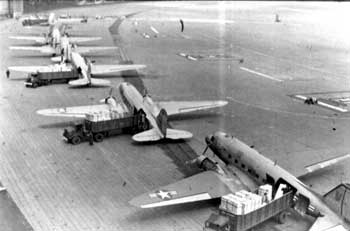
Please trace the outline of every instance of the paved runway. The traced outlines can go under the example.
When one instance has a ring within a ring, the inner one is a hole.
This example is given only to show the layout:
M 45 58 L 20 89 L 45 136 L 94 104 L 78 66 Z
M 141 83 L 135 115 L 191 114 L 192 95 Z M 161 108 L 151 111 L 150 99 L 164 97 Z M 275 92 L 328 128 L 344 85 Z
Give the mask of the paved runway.
M 116 230 L 201 230 L 205 221 L 217 206 L 216 202 L 207 202 L 145 210 L 133 207 L 127 202 L 135 196 L 186 177 L 197 171 L 182 163 L 205 149 L 204 137 L 214 131 L 221 130 L 231 133 L 292 172 L 297 174 L 305 165 L 350 152 L 350 116 L 346 113 L 339 113 L 319 107 L 306 105 L 288 96 L 299 93 L 348 91 L 350 82 L 348 28 L 342 26 L 348 19 L 347 13 L 350 7 L 349 3 L 314 3 L 198 2 L 132 3 L 63 9 L 56 12 L 78 14 L 121 15 L 139 11 L 145 11 L 125 21 L 119 27 L 118 35 L 111 35 L 107 29 L 113 22 L 95 21 L 72 30 L 73 35 L 102 35 L 104 40 L 90 44 L 105 45 L 116 45 L 122 48 L 118 53 L 109 52 L 94 58 L 97 63 L 116 63 L 130 58 L 135 64 L 146 64 L 147 68 L 140 73 L 141 78 L 135 77 L 127 80 L 146 87 L 154 100 L 202 100 L 225 99 L 230 102 L 225 108 L 178 117 L 171 122 L 171 126 L 193 132 L 194 138 L 188 142 L 167 144 L 143 145 L 134 144 L 128 134 L 107 139 L 101 143 L 90 146 L 86 143 L 76 146 L 66 144 L 62 139 L 63 128 L 72 123 L 70 119 L 41 117 L 34 113 L 38 109 L 62 106 L 94 104 L 108 95 L 109 88 L 85 89 L 69 89 L 66 84 L 52 85 L 35 89 L 26 89 L 23 85 L 23 76 L 14 73 L 10 79 L 0 78 L 0 180 L 35 231 Z M 36 55 L 10 52 L 7 47 L 18 42 L 10 41 L 7 36 L 22 33 L 32 34 L 43 30 L 25 29 L 15 20 L 0 21 L 1 73 L 5 73 L 6 67 L 12 65 L 31 65 L 50 64 L 49 60 Z M 339 181 L 349 182 L 348 161 L 305 181 L 322 194 Z M 271 220 L 256 230 L 307 230 L 311 222 L 294 214 L 285 225 L 278 225 Z M 110 79 L 115 86 L 127 77 Z M 206 57 L 193 60 L 178 54 L 184 53 L 194 57 Z M 280 15 L 281 23 L 275 23 L 275 13 Z M 184 22 L 184 32 L 181 32 L 180 17 Z

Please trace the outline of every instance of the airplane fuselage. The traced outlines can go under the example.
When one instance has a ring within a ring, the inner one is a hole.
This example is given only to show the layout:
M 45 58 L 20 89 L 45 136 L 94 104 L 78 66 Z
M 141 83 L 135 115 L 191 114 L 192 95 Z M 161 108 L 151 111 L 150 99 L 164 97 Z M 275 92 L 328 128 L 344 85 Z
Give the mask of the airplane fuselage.
M 160 137 L 164 137 L 164 135 L 161 131 L 157 123 L 156 118 L 157 116 L 160 112 L 160 108 L 154 103 L 152 99 L 148 96 L 143 97 L 137 89 L 132 85 L 128 83 L 124 82 L 119 85 L 119 91 L 124 103 L 130 108 L 134 108 L 138 111 L 142 110 L 145 114 L 152 128 L 153 127 L 159 133 Z
M 342 217 L 335 213 L 323 200 L 323 199 L 308 186 L 303 183 L 298 179 L 287 171 L 279 166 L 276 162 L 274 162 L 260 154 L 254 149 L 250 148 L 248 145 L 229 135 L 221 132 L 217 132 L 212 136 L 207 138 L 207 142 L 218 157 L 228 165 L 232 165 L 244 171 L 252 178 L 262 184 L 268 183 L 273 184 L 277 182 L 285 183 L 294 189 L 298 195 L 301 195 L 309 199 L 310 205 L 316 209 L 322 215 L 327 215 L 333 222 L 344 226 L 345 227 L 349 228 Z

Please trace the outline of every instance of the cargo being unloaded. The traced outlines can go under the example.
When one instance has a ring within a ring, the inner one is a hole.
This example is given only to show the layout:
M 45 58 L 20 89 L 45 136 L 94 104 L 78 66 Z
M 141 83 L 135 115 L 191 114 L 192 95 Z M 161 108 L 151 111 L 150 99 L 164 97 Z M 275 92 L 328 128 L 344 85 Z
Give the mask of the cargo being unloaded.
M 233 194 L 229 194 L 222 197 L 218 212 L 213 212 L 205 223 L 204 231 L 244 231 L 250 229 L 259 224 L 273 217 L 275 217 L 279 223 L 283 223 L 285 220 L 287 215 L 286 210 L 292 206 L 294 193 L 293 191 L 286 192 L 282 190 L 282 195 L 274 200 L 271 200 L 272 196 L 272 185 L 262 185 L 257 191 L 258 194 L 242 190 Z M 269 202 L 263 202 L 264 198 Z
M 241 190 L 241 191 L 223 196 L 221 200 L 220 209 L 237 215 L 241 215 L 246 214 L 259 208 L 262 206 L 262 197 L 259 195 L 243 190 Z
M 42 72 L 30 73 L 25 81 L 25 86 L 35 88 L 40 86 L 47 85 L 54 83 L 67 83 L 71 80 L 74 80 L 79 78 L 78 72 L 74 70 L 62 69 L 58 71 Z
M 132 134 L 147 130 L 149 127 L 149 123 L 145 117 L 144 113 L 140 113 L 134 114 L 123 108 L 116 108 L 116 110 L 108 112 L 103 112 L 86 115 L 86 119 L 82 122 L 79 123 L 74 126 L 65 129 L 63 135 L 68 142 L 75 145 L 81 143 L 82 141 L 99 142 L 103 141 L 104 138 L 109 136 L 121 134 Z

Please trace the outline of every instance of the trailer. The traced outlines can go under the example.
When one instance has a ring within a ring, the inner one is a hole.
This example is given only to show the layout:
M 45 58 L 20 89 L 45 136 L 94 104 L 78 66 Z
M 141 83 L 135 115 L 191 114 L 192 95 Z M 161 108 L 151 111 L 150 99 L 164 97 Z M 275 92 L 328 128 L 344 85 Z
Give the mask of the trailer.
M 40 86 L 47 85 L 54 83 L 67 83 L 71 80 L 74 80 L 79 78 L 79 74 L 76 70 L 72 70 L 66 69 L 68 70 L 62 69 L 57 70 L 59 71 L 46 72 L 42 72 L 30 73 L 25 81 L 25 86 L 35 88 Z
M 122 134 L 132 134 L 140 132 L 149 129 L 149 124 L 144 113 L 126 113 L 124 114 L 117 114 L 120 115 L 116 118 L 111 118 L 99 117 L 99 118 L 95 115 L 90 116 L 82 122 L 78 123 L 74 126 L 65 129 L 63 135 L 66 140 L 71 144 L 76 145 L 84 141 L 89 141 L 92 145 L 92 142 L 102 142 L 105 137 Z
M 209 218 L 205 223 L 204 231 L 244 231 L 250 229 L 263 222 L 271 218 L 275 217 L 279 223 L 284 223 L 287 215 L 286 210 L 292 207 L 293 202 L 294 192 L 290 191 L 279 198 L 271 201 L 263 206 L 246 214 L 241 215 L 237 215 L 226 211 L 222 209 L 219 209 L 219 212 L 215 212 L 211 214 Z

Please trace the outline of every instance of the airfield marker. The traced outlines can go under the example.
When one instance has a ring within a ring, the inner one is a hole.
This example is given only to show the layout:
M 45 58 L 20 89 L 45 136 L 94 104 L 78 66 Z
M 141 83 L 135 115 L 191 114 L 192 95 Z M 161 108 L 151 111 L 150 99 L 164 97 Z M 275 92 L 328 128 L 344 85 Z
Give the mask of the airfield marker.
M 282 82 L 283 80 L 276 78 L 273 77 L 259 72 L 243 67 L 240 67 L 240 69 L 254 74 L 270 79 L 278 82 Z

